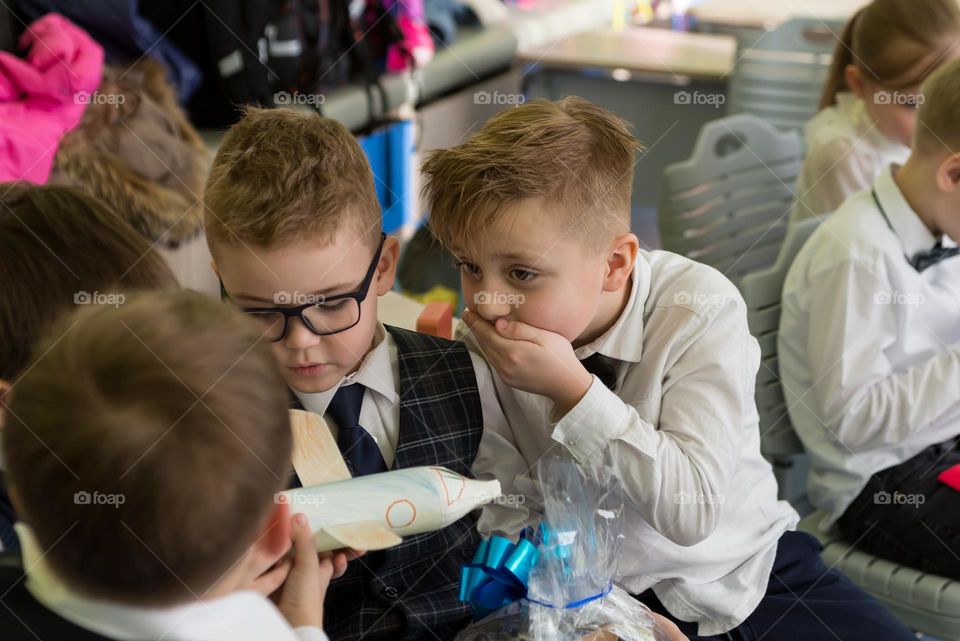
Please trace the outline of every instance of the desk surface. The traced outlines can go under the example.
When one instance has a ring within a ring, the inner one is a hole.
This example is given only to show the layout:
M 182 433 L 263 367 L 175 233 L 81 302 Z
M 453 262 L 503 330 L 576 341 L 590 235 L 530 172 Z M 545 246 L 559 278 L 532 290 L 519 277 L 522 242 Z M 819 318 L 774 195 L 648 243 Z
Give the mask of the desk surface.
M 508 23 L 518 42 L 518 50 L 547 45 L 572 34 L 587 29 L 598 29 L 611 24 L 613 4 L 610 0 L 521 0 L 507 6 L 503 20 Z
M 763 28 L 771 29 L 792 17 L 801 16 L 814 16 L 819 18 L 845 21 L 864 5 L 868 4 L 868 0 L 704 0 L 699 4 L 690 8 L 689 13 L 702 23 L 733 27 Z
M 680 80 L 692 78 L 712 80 L 720 80 L 729 72 L 735 59 L 736 43 L 733 36 L 681 32 L 652 28 L 629 28 L 622 31 L 614 31 L 609 29 L 585 31 L 563 38 L 555 43 L 522 50 L 517 54 L 520 63 L 537 63 L 548 68 L 579 69 L 583 68 L 620 69 L 643 74 L 663 75 Z

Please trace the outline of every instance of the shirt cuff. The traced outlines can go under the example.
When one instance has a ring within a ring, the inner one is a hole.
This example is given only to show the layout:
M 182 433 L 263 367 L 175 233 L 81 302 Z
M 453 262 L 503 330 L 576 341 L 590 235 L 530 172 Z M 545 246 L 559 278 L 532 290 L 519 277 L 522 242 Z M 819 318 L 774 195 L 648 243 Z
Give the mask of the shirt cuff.
M 302 641 L 329 641 L 328 636 L 319 628 L 312 626 L 302 626 L 294 629 L 295 635 Z
M 551 438 L 566 447 L 578 461 L 583 462 L 606 448 L 609 442 L 623 435 L 629 421 L 629 410 L 622 400 L 610 390 L 594 374 L 592 384 L 586 393 L 574 407 L 556 423 L 552 423 L 554 427 Z

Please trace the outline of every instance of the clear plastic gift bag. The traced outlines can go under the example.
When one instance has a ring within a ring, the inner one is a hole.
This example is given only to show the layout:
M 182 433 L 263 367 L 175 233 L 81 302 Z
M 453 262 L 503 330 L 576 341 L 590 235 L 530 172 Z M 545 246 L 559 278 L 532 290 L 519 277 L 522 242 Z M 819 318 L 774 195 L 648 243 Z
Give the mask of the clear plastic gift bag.
M 517 568 L 507 562 L 491 569 L 489 576 L 496 576 L 506 566 L 513 571 L 511 577 L 520 582 L 528 578 L 525 596 L 494 611 L 460 632 L 455 641 L 607 641 L 667 641 L 668 637 L 658 626 L 647 608 L 613 583 L 621 555 L 623 538 L 623 494 L 618 481 L 607 466 L 585 467 L 568 460 L 554 458 L 543 460 L 538 466 L 537 475 L 543 500 L 543 521 L 537 535 L 526 539 L 538 542 L 535 555 L 527 555 L 530 568 Z

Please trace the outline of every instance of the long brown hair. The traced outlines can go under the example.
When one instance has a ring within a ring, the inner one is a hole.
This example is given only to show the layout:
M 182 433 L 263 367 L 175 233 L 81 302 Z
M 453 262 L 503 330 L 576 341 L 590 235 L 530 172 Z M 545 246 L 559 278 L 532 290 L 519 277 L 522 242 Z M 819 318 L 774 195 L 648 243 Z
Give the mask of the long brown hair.
M 916 86 L 943 61 L 960 38 L 960 6 L 956 0 L 874 0 L 854 15 L 846 24 L 835 51 L 829 75 L 825 84 L 820 105 L 821 109 L 836 104 L 836 94 L 847 90 L 845 70 L 848 65 L 855 64 L 865 77 L 881 85 L 895 90 Z

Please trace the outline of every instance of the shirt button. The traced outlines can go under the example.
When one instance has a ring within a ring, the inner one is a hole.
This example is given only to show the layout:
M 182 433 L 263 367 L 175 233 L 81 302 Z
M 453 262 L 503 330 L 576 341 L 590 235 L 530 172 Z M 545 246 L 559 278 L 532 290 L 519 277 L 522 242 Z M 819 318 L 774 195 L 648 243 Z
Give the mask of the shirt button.
M 398 598 L 398 592 L 395 587 L 390 586 L 386 586 L 383 591 L 384 595 L 389 598 L 394 599 Z
M 567 442 L 568 446 L 572 447 L 576 446 L 577 442 L 577 439 L 573 438 L 567 440 Z

